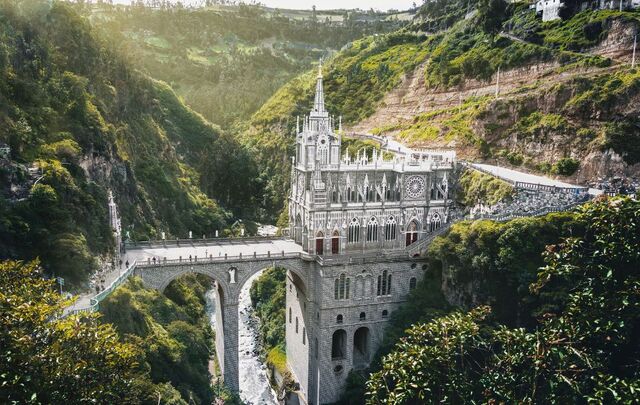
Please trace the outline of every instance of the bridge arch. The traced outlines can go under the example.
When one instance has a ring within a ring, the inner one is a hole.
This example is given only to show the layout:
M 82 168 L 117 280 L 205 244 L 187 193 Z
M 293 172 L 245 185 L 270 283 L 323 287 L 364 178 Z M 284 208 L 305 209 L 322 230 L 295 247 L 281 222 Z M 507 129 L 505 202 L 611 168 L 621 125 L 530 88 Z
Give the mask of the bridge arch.
M 239 392 L 239 304 L 240 294 L 246 283 L 256 274 L 270 267 L 281 267 L 285 268 L 298 289 L 306 295 L 308 291 L 308 278 L 304 263 L 299 257 L 287 257 L 270 259 L 263 257 L 254 258 L 250 256 L 245 259 L 224 260 L 208 259 L 196 261 L 182 261 L 166 263 L 159 261 L 143 264 L 136 267 L 135 274 L 141 277 L 145 285 L 163 292 L 172 281 L 185 274 L 201 274 L 213 279 L 218 292 L 216 332 L 216 349 L 225 384 L 234 392 Z M 306 310 L 301 317 L 302 324 L 300 328 L 305 336 L 304 345 L 307 345 L 306 336 L 309 332 L 308 321 L 306 317 Z M 306 309 L 306 303 L 301 301 L 300 305 Z

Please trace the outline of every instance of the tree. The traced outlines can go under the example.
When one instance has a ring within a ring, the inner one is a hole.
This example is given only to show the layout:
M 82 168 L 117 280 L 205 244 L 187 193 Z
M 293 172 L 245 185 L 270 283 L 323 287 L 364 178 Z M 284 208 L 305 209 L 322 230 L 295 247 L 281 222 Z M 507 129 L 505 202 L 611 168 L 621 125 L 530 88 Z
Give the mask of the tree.
M 477 8 L 478 10 L 478 21 L 485 32 L 495 33 L 501 30 L 502 23 L 507 16 L 507 2 L 504 0 L 479 0 Z
M 489 309 L 483 306 L 468 313 L 454 313 L 428 323 L 413 326 L 392 352 L 384 358 L 382 371 L 372 374 L 368 384 L 368 403 L 390 402 L 395 403 L 435 402 L 486 403 L 634 403 L 640 390 L 640 231 L 640 202 L 627 198 L 604 199 L 585 205 L 577 216 L 586 228 L 584 236 L 567 238 L 561 245 L 547 247 L 546 254 L 547 263 L 530 289 L 537 294 L 559 287 L 564 291 L 571 285 L 564 306 L 555 313 L 545 314 L 533 331 L 500 326 L 493 328 L 485 319 Z
M 33 404 L 94 402 L 99 403 L 138 403 L 134 383 L 137 373 L 140 353 L 133 345 L 120 342 L 117 334 L 111 325 L 99 324 L 96 315 L 74 315 L 58 319 L 64 307 L 70 303 L 57 294 L 54 281 L 44 279 L 37 261 L 26 263 L 15 261 L 0 262 L 0 403 L 28 403 Z

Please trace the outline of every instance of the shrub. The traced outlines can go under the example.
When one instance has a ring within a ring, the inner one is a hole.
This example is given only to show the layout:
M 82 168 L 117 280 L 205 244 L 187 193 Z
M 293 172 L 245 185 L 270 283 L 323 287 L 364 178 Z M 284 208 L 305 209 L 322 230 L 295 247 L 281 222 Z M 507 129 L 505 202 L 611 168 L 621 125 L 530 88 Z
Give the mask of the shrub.
M 561 175 L 565 176 L 569 176 L 575 173 L 579 166 L 579 161 L 572 158 L 562 158 L 552 166 L 552 173 Z

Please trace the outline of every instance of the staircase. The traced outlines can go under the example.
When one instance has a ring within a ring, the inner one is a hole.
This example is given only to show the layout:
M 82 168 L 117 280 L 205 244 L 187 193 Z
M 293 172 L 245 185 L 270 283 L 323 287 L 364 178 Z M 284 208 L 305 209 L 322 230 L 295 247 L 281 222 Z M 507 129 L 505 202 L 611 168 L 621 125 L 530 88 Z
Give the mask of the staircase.
M 448 231 L 453 224 L 459 221 L 459 218 L 448 223 L 444 224 L 439 228 L 432 232 L 428 234 L 423 238 L 417 241 L 406 247 L 405 251 L 412 257 L 419 256 L 425 254 L 428 247 L 435 238 L 443 234 Z

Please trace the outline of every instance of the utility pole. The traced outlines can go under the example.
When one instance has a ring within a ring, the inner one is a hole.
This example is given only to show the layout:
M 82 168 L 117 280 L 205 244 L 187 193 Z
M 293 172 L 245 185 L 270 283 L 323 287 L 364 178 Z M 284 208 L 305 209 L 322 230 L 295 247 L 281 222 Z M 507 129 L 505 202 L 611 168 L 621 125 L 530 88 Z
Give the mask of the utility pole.
M 499 94 L 499 89 L 500 71 L 500 67 L 499 65 L 497 71 L 496 82 L 495 97 L 497 98 Z
M 635 66 L 636 55 L 637 37 L 637 32 L 634 36 L 633 51 L 632 56 L 632 60 L 631 67 L 634 68 Z

